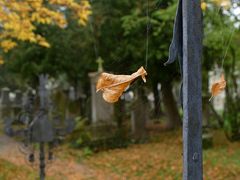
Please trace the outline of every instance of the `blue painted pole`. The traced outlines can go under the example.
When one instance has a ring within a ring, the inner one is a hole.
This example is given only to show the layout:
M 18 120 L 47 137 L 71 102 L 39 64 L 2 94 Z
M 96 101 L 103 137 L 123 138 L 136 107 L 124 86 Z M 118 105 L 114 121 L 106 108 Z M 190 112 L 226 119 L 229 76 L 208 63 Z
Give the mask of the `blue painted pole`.
M 183 33 L 183 110 L 184 114 L 183 125 L 183 152 L 183 180 L 203 180 L 202 155 L 202 97 L 201 68 L 202 46 L 202 27 L 203 27 L 202 23 L 201 0 L 182 0 L 182 11 Z

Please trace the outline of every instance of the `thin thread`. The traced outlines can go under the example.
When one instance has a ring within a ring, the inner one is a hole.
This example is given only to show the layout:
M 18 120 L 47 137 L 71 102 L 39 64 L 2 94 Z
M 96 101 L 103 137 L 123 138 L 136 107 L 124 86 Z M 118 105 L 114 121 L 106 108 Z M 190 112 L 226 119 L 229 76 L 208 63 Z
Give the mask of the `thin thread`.
M 235 29 L 236 28 L 233 28 L 231 33 L 227 47 L 225 53 L 223 52 L 224 53 L 222 58 L 221 67 L 221 71 L 223 71 L 223 67 L 225 60 L 226 57 L 231 43 Z M 218 16 L 222 8 L 222 6 L 220 6 L 217 11 L 216 16 Z M 222 37 L 222 41 L 224 44 L 224 40 L 223 36 L 220 37 Z M 222 28 L 223 29 L 223 23 L 221 23 Z M 221 34 L 223 35 L 223 31 L 222 29 Z
M 147 24 L 146 39 L 146 49 L 145 64 L 145 69 L 147 70 L 148 63 L 148 59 L 149 47 L 149 0 L 147 0 L 147 8 L 146 12 L 147 20 Z
M 235 28 L 233 28 L 231 33 L 227 47 L 224 55 L 222 61 L 221 68 L 223 72 L 223 68 L 224 62 L 226 57 L 230 46 L 233 38 L 233 33 L 234 35 Z

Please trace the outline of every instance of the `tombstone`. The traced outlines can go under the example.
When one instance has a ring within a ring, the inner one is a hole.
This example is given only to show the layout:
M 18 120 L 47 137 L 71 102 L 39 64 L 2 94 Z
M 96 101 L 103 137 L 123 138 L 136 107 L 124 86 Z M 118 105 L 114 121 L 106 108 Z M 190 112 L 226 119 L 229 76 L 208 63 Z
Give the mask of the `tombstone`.
M 15 93 L 15 97 L 13 103 L 13 107 L 12 105 L 14 113 L 14 117 L 17 117 L 20 112 L 22 108 L 23 100 L 23 95 L 21 91 L 20 90 L 16 90 Z
M 136 140 L 144 140 L 145 137 L 146 139 L 146 124 L 148 120 L 149 122 L 149 109 L 146 107 L 149 107 L 147 98 L 145 96 L 144 98 L 143 90 L 141 89 L 137 89 L 136 92 L 135 100 L 132 105 L 131 120 L 131 126 L 133 138 Z
M 8 118 L 12 118 L 13 116 L 12 106 L 12 102 L 11 102 L 9 97 L 10 91 L 8 88 L 3 88 L 1 91 L 1 97 L 0 101 L 1 107 L 0 105 L 1 109 L 1 119 Z
M 104 100 L 101 93 L 96 93 L 96 85 L 99 77 L 102 72 L 102 63 L 103 63 L 101 59 L 98 59 L 97 61 L 99 65 L 98 70 L 100 71 L 96 72 L 89 73 L 89 75 L 91 83 L 91 119 L 93 124 L 103 123 L 110 122 L 113 118 L 114 108 L 113 110 L 113 105 L 106 102 Z
M 67 103 L 68 101 L 67 105 L 69 106 L 67 106 L 65 119 L 72 119 L 76 118 L 76 117 L 81 115 L 81 106 L 80 104 L 81 102 L 79 98 L 77 98 L 76 94 L 76 90 L 75 88 L 71 86 L 69 89 L 68 94 Z
M 2 88 L 1 93 L 1 106 L 10 106 L 11 104 L 11 102 L 9 96 L 10 91 L 9 88 Z
M 23 95 L 21 91 L 20 90 L 16 90 L 15 93 L 14 106 L 21 107 L 23 102 Z
M 76 96 L 75 89 L 72 85 L 69 89 L 69 93 L 68 94 L 70 102 L 71 101 L 72 101 L 76 100 Z

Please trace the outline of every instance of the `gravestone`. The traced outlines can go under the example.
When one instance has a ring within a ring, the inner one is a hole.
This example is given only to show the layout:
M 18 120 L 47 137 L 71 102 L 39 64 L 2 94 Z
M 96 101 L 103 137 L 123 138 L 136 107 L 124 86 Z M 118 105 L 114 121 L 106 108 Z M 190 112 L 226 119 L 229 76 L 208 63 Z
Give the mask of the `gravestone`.
M 21 107 L 23 102 L 23 95 L 21 91 L 20 90 L 16 90 L 15 93 L 14 106 Z
M 22 108 L 23 102 L 23 95 L 21 91 L 20 90 L 16 90 L 15 93 L 15 97 L 13 103 L 14 118 L 15 117 L 17 117 L 20 112 Z
M 76 117 L 81 115 L 81 107 L 79 98 L 77 98 L 76 89 L 72 86 L 71 86 L 68 91 L 68 97 L 67 102 L 68 100 L 68 106 L 66 110 L 67 111 L 66 114 L 66 118 L 64 119 L 72 119 L 76 118 Z
M 131 125 L 132 135 L 135 140 L 144 140 L 145 137 L 146 139 L 146 124 L 148 120 L 149 122 L 149 115 L 150 113 L 148 108 L 146 107 L 149 107 L 149 103 L 147 98 L 145 96 L 144 98 L 143 90 L 139 89 L 137 89 L 135 94 L 135 99 L 132 105 L 131 120 Z
M 103 61 L 100 59 L 97 60 L 98 65 L 99 63 L 98 72 L 94 72 L 90 73 L 89 74 L 91 85 L 91 119 L 93 124 L 103 123 L 110 122 L 113 118 L 113 111 L 114 113 L 113 105 L 106 102 L 104 100 L 101 93 L 96 93 L 96 85 L 99 77 L 102 72 L 102 65 Z
M 9 96 L 10 92 L 9 88 L 5 87 L 7 88 L 2 88 L 1 93 L 0 105 L 1 109 L 1 119 L 8 118 L 12 118 L 13 113 L 12 109 L 11 105 L 12 107 L 12 102 L 10 100 Z
M 69 94 L 68 92 L 69 98 L 69 100 L 72 101 L 76 100 L 76 96 L 75 89 L 72 85 L 69 89 Z
M 11 104 L 11 102 L 9 96 L 10 92 L 9 88 L 5 87 L 6 88 L 2 88 L 1 93 L 1 106 L 10 106 Z

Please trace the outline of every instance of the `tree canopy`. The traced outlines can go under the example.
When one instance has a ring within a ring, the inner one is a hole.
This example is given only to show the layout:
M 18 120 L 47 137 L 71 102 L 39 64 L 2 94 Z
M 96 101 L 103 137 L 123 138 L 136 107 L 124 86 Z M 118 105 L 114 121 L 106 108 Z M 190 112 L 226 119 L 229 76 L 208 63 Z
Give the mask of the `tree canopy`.
M 71 10 L 74 18 L 78 20 L 79 24 L 85 25 L 89 16 L 91 12 L 89 2 L 86 0 L 82 1 L 68 0 L 47 0 L 49 1 L 41 0 L 6 0 L 2 0 L 0 3 L 0 52 L 7 52 L 11 49 L 15 47 L 19 41 L 25 41 L 38 44 L 45 47 L 50 47 L 50 45 L 45 38 L 43 34 L 37 32 L 38 26 L 43 25 L 55 25 L 64 29 L 67 25 L 65 14 L 66 10 Z

